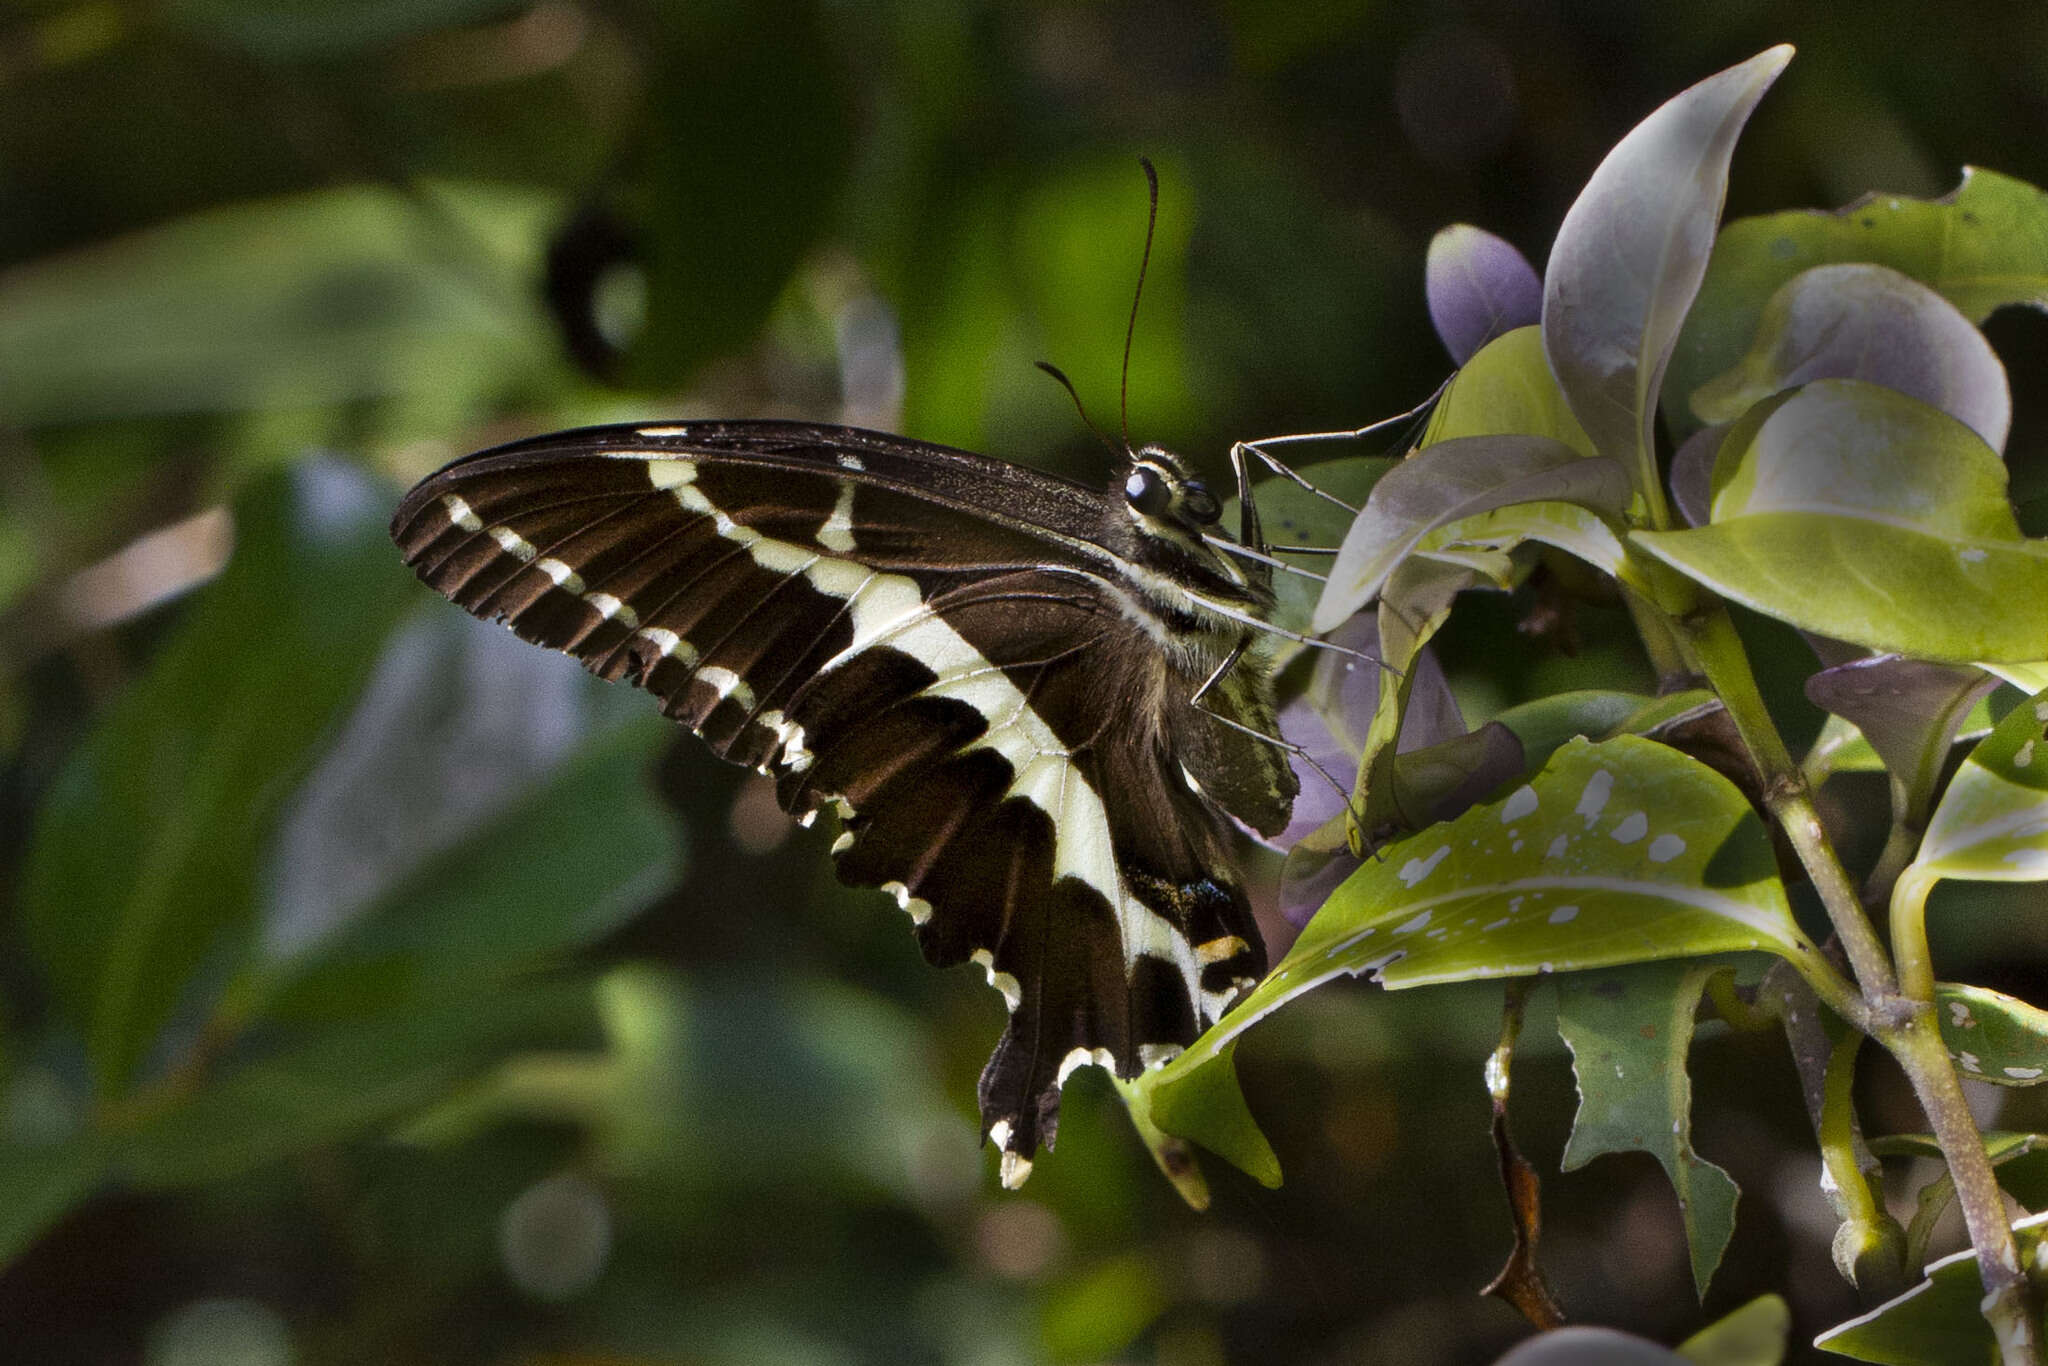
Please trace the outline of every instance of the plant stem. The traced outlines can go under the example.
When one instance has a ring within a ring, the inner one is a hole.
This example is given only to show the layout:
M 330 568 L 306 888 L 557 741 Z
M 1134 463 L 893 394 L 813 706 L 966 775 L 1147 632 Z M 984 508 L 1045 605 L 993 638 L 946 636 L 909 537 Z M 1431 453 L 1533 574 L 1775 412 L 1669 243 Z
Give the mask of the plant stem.
M 1857 979 L 1868 1019 L 1855 1022 L 1894 1055 L 1909 1078 L 1947 1163 L 1987 1292 L 1981 1308 L 1994 1333 L 2004 1366 L 2038 1366 L 2041 1360 L 2036 1311 L 1988 1155 L 1940 1033 L 1933 1005 L 1933 981 L 1920 914 L 1925 889 L 1915 895 L 1910 872 L 1899 879 L 1911 905 L 1904 936 L 1894 941 L 1908 985 L 1903 994 L 1890 961 L 1819 820 L 1807 786 L 1768 714 L 1726 608 L 1715 604 L 1686 618 L 1683 625 L 1711 685 L 1724 703 L 1763 779 L 1764 804 L 1783 828 L 1819 894 Z M 1901 921 L 1895 894 L 1894 929 Z
M 1689 638 L 1711 685 L 1725 706 L 1760 773 L 1764 804 L 1785 832 L 1822 901 L 1866 1000 L 1881 1008 L 1898 993 L 1891 965 L 1855 890 L 1831 846 L 1801 772 L 1779 734 L 1758 691 L 1745 652 L 1725 606 L 1707 606 L 1687 622 Z
M 1899 1062 L 1911 1082 L 1945 1158 L 1987 1292 L 1980 1308 L 1992 1327 L 2003 1366 L 2040 1366 L 2038 1312 L 2012 1236 L 2004 1201 L 1978 1129 L 1939 1031 L 1932 1005 L 1925 1005 L 1900 1027 L 1883 1029 L 1877 1036 Z
M 1890 928 L 1894 954 L 1897 962 L 1901 994 L 1914 1000 L 1931 1004 L 1934 998 L 1935 981 L 1925 927 L 1925 902 L 1935 880 L 1909 866 L 1893 882 L 1890 899 Z

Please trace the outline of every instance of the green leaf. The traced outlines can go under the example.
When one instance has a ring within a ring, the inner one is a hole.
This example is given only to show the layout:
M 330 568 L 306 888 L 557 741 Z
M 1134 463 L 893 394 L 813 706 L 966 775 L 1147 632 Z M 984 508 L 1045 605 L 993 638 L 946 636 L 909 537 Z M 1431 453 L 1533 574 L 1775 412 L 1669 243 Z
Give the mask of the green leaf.
M 1436 404 L 1418 446 L 1424 447 L 1463 437 L 1494 435 L 1532 435 L 1552 437 L 1588 458 L 1598 453 L 1568 406 L 1545 357 L 1540 327 L 1525 325 L 1492 340 L 1459 369 Z
M 1284 958 L 1250 996 L 1156 1077 L 1157 1094 L 1183 1083 L 1264 1015 L 1334 976 L 1370 973 L 1389 988 L 1612 966 L 1625 963 L 1757 949 L 1778 954 L 1807 971 L 1821 961 L 1791 917 L 1764 828 L 1736 787 L 1704 765 L 1654 741 L 1625 736 L 1595 744 L 1576 739 L 1560 747 L 1540 774 L 1502 801 L 1475 806 L 1458 817 L 1380 850 L 1337 889 Z
M 1162 1071 L 1150 1070 L 1133 1082 L 1118 1082 L 1142 1134 L 1148 1126 L 1169 1135 L 1195 1143 L 1225 1159 L 1268 1188 L 1279 1188 L 1283 1179 L 1278 1159 L 1250 1112 L 1236 1078 L 1233 1042 L 1220 1050 L 1212 1063 L 1186 1079 L 1185 1083 L 1161 1092 L 1157 1084 Z M 1182 1184 L 1174 1166 L 1158 1145 L 1148 1143 L 1160 1167 L 1177 1186 Z M 1197 1209 L 1207 1207 L 1207 1193 L 1204 1187 Z
M 2048 1201 L 2048 1134 L 1990 1130 L 1982 1134 L 1985 1150 L 2000 1183 L 2023 1207 L 2032 1208 Z M 1918 1192 L 1916 1210 L 1907 1237 L 1909 1255 L 1919 1256 L 1954 1195 L 1953 1180 L 1945 1170 Z M 1915 1156 L 1946 1162 L 1937 1140 L 1926 1134 L 1893 1134 L 1869 1140 L 1870 1151 L 1882 1157 Z
M 1944 1043 L 1966 1078 L 2007 1086 L 2032 1086 L 2048 1080 L 2048 1012 L 1988 988 L 1959 984 L 1937 983 L 1936 1004 Z
M 1538 501 L 1563 501 L 1620 513 L 1627 501 L 1626 475 L 1612 462 L 1586 458 L 1563 443 L 1547 437 L 1510 435 L 1457 438 L 1416 451 L 1377 483 L 1362 513 L 1347 531 L 1312 619 L 1315 630 L 1330 631 L 1377 596 L 1391 575 L 1433 532 L 1491 509 Z
M 33 833 L 24 876 L 23 925 L 67 1021 L 83 1037 L 96 1086 L 106 1096 L 125 1089 L 197 969 L 245 935 L 253 917 L 256 856 L 277 818 L 279 804 L 358 688 L 386 631 L 410 596 L 410 582 L 390 558 L 382 491 L 338 463 L 316 462 L 278 473 L 253 488 L 236 506 L 237 548 L 229 567 L 201 596 L 145 674 L 112 707 L 54 782 Z
M 355 713 L 293 802 L 267 880 L 263 954 L 241 986 L 241 1007 L 302 1014 L 361 1013 L 366 993 L 387 1001 L 477 989 L 604 934 L 677 881 L 678 827 L 653 788 L 648 765 L 673 729 L 634 693 L 613 688 L 495 628 L 435 604 L 391 640 Z
M 523 983 L 516 989 L 476 995 L 449 995 L 429 1005 L 412 1003 L 351 1024 L 299 1031 L 242 1064 L 224 1063 L 197 1091 L 134 1128 L 112 1134 L 119 1173 L 143 1186 L 174 1187 L 227 1179 L 316 1146 L 370 1133 L 442 1099 L 451 1087 L 520 1045 L 559 1047 L 563 1039 L 595 1031 L 596 1017 L 588 981 Z
M 1751 349 L 1732 369 L 1701 386 L 1692 397 L 1694 413 L 1709 422 L 1731 422 L 1758 401 L 1816 379 L 1858 379 L 1892 388 L 1947 412 L 1974 430 L 1993 450 L 2002 449 L 2010 426 L 2011 402 L 2005 369 L 1978 328 L 1940 294 L 1890 268 L 1866 263 L 1820 266 L 1794 277 L 1774 294 L 1764 310 Z
M 1789 1306 L 1780 1295 L 1765 1293 L 1686 1339 L 1677 1349 L 1678 1355 L 1695 1366 L 1777 1366 L 1783 1359 L 1792 1322 Z
M 1893 1366 L 1948 1366 L 1952 1363 L 1997 1361 L 1997 1344 L 1979 1306 L 1985 1292 L 1974 1251 L 1966 1249 L 1928 1265 L 1922 1282 L 1877 1308 L 1819 1334 L 1814 1346 L 1854 1359 Z M 2013 1225 L 2021 1266 L 2043 1266 L 2043 1239 L 2048 1230 L 2048 1214 L 2031 1214 Z
M 698 9 L 648 70 L 642 158 L 630 185 L 626 216 L 640 245 L 646 273 L 646 320 L 625 358 L 625 379 L 645 388 L 672 383 L 711 358 L 735 350 L 754 337 L 798 266 L 823 237 L 854 158 L 855 134 L 841 56 L 814 6 L 795 0 L 731 9 Z
M 296 408 L 374 397 L 500 395 L 557 374 L 556 344 L 526 282 L 539 270 L 534 247 L 554 200 L 525 190 L 442 184 L 414 197 L 384 188 L 351 187 L 211 210 L 80 252 L 14 269 L 0 301 L 0 420 L 23 427 L 141 415 Z M 451 239 L 469 249 L 451 259 Z
M 53 1145 L 29 1145 L 10 1141 L 0 1142 L 0 1270 L 4 1268 L 28 1248 L 38 1236 L 103 1183 L 111 1166 L 108 1145 L 86 1135 Z
M 1736 220 L 1720 234 L 1695 304 L 1681 333 L 1664 388 L 1664 400 L 1674 436 L 1682 441 L 1700 421 L 1690 402 L 1699 386 L 1733 368 L 1755 339 L 1767 303 L 1784 284 L 1808 269 L 1834 262 L 1870 262 L 1884 265 L 1938 291 L 1975 324 L 2006 304 L 2048 305 L 2048 195 L 2020 180 L 1969 167 L 1958 190 L 1936 201 L 1875 194 L 1837 211 L 1793 211 Z
M 1946 789 L 1930 821 L 1912 868 L 1922 876 L 1983 881 L 2036 881 L 2048 877 L 2048 742 L 2048 690 L 2020 702 L 1972 751 Z
M 164 23 L 270 61 L 313 61 L 339 58 L 393 45 L 440 29 L 479 24 L 519 12 L 515 0 L 299 0 L 282 6 L 270 0 L 169 0 L 158 17 Z
M 1711 525 L 1688 530 L 1632 533 L 1632 542 L 1718 593 L 1794 625 L 1872 648 L 1949 662 L 2048 658 L 2048 543 L 2021 539 L 2005 491 L 2004 463 L 1976 434 L 1948 415 L 1888 389 L 1855 381 L 1827 379 L 1757 409 L 1725 438 L 1717 461 Z
M 1576 735 L 1596 740 L 1617 733 L 1627 720 L 1652 699 L 1640 694 L 1606 690 L 1579 690 L 1552 694 L 1502 711 L 1495 719 L 1513 730 L 1521 740 L 1528 765 L 1540 768 L 1557 748 Z
M 1546 271 L 1542 327 L 1545 351 L 1569 404 L 1598 451 L 1641 478 L 1655 474 L 1651 426 L 1655 402 L 1673 346 L 1707 267 L 1735 143 L 1753 108 L 1792 57 L 1792 47 L 1778 46 L 1693 86 L 1661 106 L 1620 141 L 1596 170 L 1560 225 Z
M 1558 1029 L 1573 1055 L 1581 1104 L 1561 1162 L 1564 1170 L 1575 1170 L 1604 1153 L 1649 1152 L 1663 1165 L 1677 1193 L 1698 1292 L 1703 1298 L 1733 1231 L 1738 1187 L 1723 1169 L 1697 1156 L 1690 1142 L 1691 1087 L 1686 1067 L 1699 999 L 1709 977 L 1727 969 L 1718 963 L 1682 962 L 1637 963 L 1620 970 L 1576 974 L 1560 979 Z

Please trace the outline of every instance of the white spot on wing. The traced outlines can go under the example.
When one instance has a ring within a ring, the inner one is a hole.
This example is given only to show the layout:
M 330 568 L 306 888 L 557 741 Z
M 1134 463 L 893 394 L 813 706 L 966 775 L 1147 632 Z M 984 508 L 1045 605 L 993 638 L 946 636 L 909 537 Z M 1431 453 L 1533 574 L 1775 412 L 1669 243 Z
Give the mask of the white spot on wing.
M 1648 815 L 1642 811 L 1636 811 L 1631 813 L 1618 823 L 1611 833 L 1611 837 L 1618 843 L 1629 844 L 1641 839 L 1648 831 Z
M 1547 918 L 1548 923 L 1554 925 L 1561 925 L 1572 921 L 1578 914 L 1580 908 L 1576 905 L 1561 905 L 1550 912 Z
M 650 460 L 646 466 L 650 483 L 653 488 L 663 490 L 674 489 L 694 482 L 697 473 L 695 463 L 688 460 Z M 657 434 L 651 431 L 642 434 Z
M 1500 811 L 1500 819 L 1503 824 L 1510 824 L 1535 811 L 1538 805 L 1538 797 L 1532 786 L 1525 784 L 1517 789 L 1503 804 Z
M 1184 1046 L 1179 1044 L 1141 1044 L 1138 1051 L 1141 1064 L 1148 1069 L 1162 1067 L 1184 1053 Z
M 1675 834 L 1665 833 L 1658 836 L 1648 845 L 1647 856 L 1650 861 L 1657 863 L 1669 862 L 1684 852 L 1687 846 L 1683 838 Z
M 444 494 L 441 500 L 451 523 L 470 533 L 474 533 L 482 529 L 482 522 L 480 518 L 462 498 L 454 494 Z
M 538 555 L 537 548 L 517 533 L 502 525 L 489 527 L 487 534 L 508 554 L 522 561 L 530 562 Z
M 840 481 L 838 496 L 833 509 L 817 533 L 817 541 L 826 548 L 843 554 L 852 552 L 856 546 L 852 528 L 852 508 L 857 486 L 850 481 Z
M 1062 1059 L 1055 1084 L 1062 1088 L 1073 1072 L 1084 1066 L 1093 1065 L 1099 1066 L 1114 1073 L 1116 1060 L 1107 1048 L 1090 1049 L 1083 1047 L 1075 1047 Z
M 1429 924 L 1433 914 L 1433 910 L 1425 910 L 1420 913 L 1394 930 L 1393 934 L 1408 934 L 1422 930 Z
M 554 557 L 547 557 L 536 561 L 533 567 L 551 579 L 555 585 L 571 593 L 581 595 L 586 587 L 580 576 L 564 562 Z
M 989 984 L 999 990 L 1004 997 L 1009 1010 L 1014 1012 L 1022 1002 L 1021 984 L 1014 975 L 999 970 L 995 967 L 992 953 L 985 948 L 975 950 L 970 956 L 971 961 L 984 968 Z M 1062 1082 L 1067 1063 L 1063 1063 Z

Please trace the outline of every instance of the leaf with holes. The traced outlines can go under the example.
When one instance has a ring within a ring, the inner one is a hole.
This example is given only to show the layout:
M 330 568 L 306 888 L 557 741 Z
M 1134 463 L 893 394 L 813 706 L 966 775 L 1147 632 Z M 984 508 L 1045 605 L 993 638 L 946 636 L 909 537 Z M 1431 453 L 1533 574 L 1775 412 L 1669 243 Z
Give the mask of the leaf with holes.
M 1988 881 L 2036 881 L 2048 877 L 2048 735 L 2048 690 L 2020 702 L 1972 751 L 1946 789 L 1932 817 L 1911 871 L 1925 877 Z
M 1164 1070 L 1154 1084 L 1163 1090 L 1182 1083 L 1264 1015 L 1334 976 L 1370 974 L 1390 988 L 1574 970 L 1743 950 L 1774 952 L 1805 972 L 1818 970 L 1822 960 L 1792 919 L 1765 830 L 1738 789 L 1706 766 L 1656 741 L 1625 736 L 1595 744 L 1575 738 L 1560 748 L 1540 774 L 1508 796 L 1382 849 L 1339 886 L 1284 958 L 1249 997 Z
M 1722 443 L 1714 471 L 1711 525 L 1687 530 L 1631 533 L 1631 543 L 1725 597 L 1802 628 L 1875 649 L 1952 662 L 2048 659 L 2048 542 L 2023 539 L 2006 496 L 2005 465 L 1975 432 L 1945 413 L 1889 389 L 1853 380 L 1823 380 L 1751 410 Z
M 1690 1141 L 1691 1089 L 1687 1065 L 1698 1003 L 1709 977 L 1728 968 L 1713 962 L 1638 963 L 1619 969 L 1576 974 L 1560 979 L 1558 1029 L 1572 1053 L 1581 1104 L 1560 1165 L 1570 1172 L 1607 1153 L 1649 1152 L 1663 1165 L 1677 1193 L 1697 1290 L 1703 1297 L 1732 1234 L 1738 1188 L 1725 1171 L 1695 1154 Z
M 2048 194 L 2020 180 L 1977 168 L 1966 168 L 1959 188 L 1934 201 L 1877 193 L 1836 211 L 1792 211 L 1735 220 L 1719 234 L 1705 278 L 1673 354 L 1664 389 L 1666 415 L 1675 438 L 1683 440 L 1702 420 L 1691 404 L 1696 389 L 1734 367 L 1755 339 L 1767 304 L 1784 284 L 1814 267 L 1837 262 L 1871 262 L 1886 266 L 1939 292 L 1972 323 L 1980 323 L 2001 305 L 2048 306 Z
M 1545 353 L 1571 408 L 1600 453 L 1636 473 L 1654 472 L 1651 426 L 1656 398 L 1678 333 L 1706 270 L 1736 140 L 1756 104 L 1791 59 L 1792 48 L 1780 45 L 1689 88 L 1657 109 L 1620 141 L 1597 168 L 1561 223 L 1546 270 L 1542 324 Z

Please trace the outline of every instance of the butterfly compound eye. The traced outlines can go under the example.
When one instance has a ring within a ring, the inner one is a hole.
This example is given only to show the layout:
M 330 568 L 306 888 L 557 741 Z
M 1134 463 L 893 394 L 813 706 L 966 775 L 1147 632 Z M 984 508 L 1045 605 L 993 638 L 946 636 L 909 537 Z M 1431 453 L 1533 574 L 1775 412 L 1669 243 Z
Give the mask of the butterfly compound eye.
M 1199 525 L 1212 525 L 1220 520 L 1222 509 L 1214 495 L 1203 484 L 1191 482 L 1184 489 L 1182 502 L 1183 510 L 1190 519 Z
M 1126 480 L 1124 492 L 1127 502 L 1140 513 L 1149 516 L 1160 516 L 1166 511 L 1172 500 L 1172 492 L 1167 482 L 1157 470 L 1149 466 L 1142 465 L 1133 469 Z

